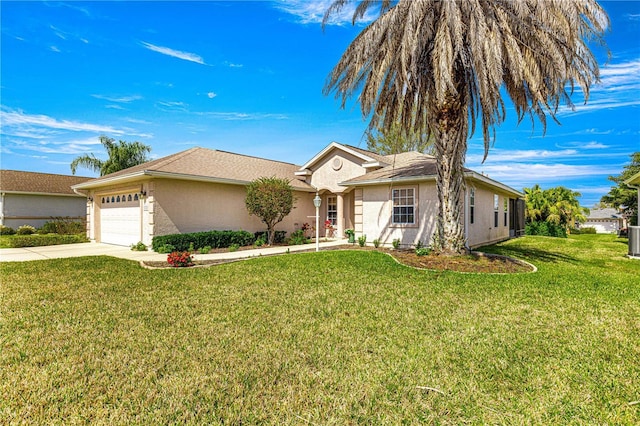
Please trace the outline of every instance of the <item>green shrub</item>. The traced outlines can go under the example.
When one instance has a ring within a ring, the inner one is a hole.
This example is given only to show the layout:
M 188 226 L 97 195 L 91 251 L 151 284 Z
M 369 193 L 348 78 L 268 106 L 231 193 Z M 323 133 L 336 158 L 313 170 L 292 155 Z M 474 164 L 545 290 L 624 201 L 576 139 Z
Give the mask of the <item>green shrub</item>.
M 274 244 L 281 244 L 285 242 L 286 238 L 286 231 L 273 231 L 275 232 L 274 239 Z M 254 233 L 254 235 L 256 240 L 262 236 L 265 243 L 269 240 L 268 239 L 267 231 L 261 231 Z
M 361 235 L 363 236 L 358 237 L 358 243 L 360 247 L 364 247 L 366 243 L 367 237 L 366 235 Z
M 257 238 L 254 244 L 255 244 L 256 247 L 262 247 L 266 242 L 265 236 L 261 236 Z
M 231 230 L 221 231 L 215 230 L 211 231 L 192 233 L 157 236 L 152 239 L 152 249 L 157 252 L 160 247 L 166 244 L 173 245 L 176 251 L 188 251 L 191 247 L 192 243 L 194 251 L 207 246 L 214 248 L 226 248 L 234 244 L 241 246 L 251 245 L 255 240 L 254 235 L 246 231 L 229 231 Z
M 302 230 L 295 230 L 291 235 L 291 236 L 288 240 L 288 244 L 293 245 L 301 245 L 309 243 L 310 240 L 304 235 L 304 231 Z
M 567 236 L 565 228 L 561 226 L 545 221 L 539 222 L 530 222 L 525 225 L 525 231 L 526 235 L 534 235 L 555 237 L 566 238 Z
M 33 234 L 35 235 L 17 235 L 11 238 L 8 243 L 12 248 L 45 246 L 88 242 L 88 240 L 84 234 L 68 235 L 51 234 L 43 235 Z
M 0 235 L 13 235 L 17 232 L 12 228 L 4 225 L 0 225 Z
M 207 246 L 200 248 L 199 251 L 200 254 L 207 254 L 211 251 L 211 247 L 210 246 Z
M 134 251 L 147 251 L 147 247 L 143 242 L 139 241 L 138 243 L 134 244 L 131 245 L 131 250 Z
M 235 244 L 230 245 L 228 249 L 229 249 L 229 252 L 234 252 L 238 250 L 240 246 L 239 245 L 234 243 Z
M 400 245 L 400 239 L 395 239 L 392 241 L 392 245 L 395 250 L 399 249 Z
M 596 234 L 596 228 L 594 227 L 581 227 L 579 231 L 580 234 Z
M 431 251 L 429 248 L 423 247 L 417 247 L 415 250 L 415 254 L 418 256 L 424 256 L 429 255 Z
M 176 251 L 176 247 L 170 244 L 162 244 L 164 245 L 158 247 L 155 251 L 160 254 L 167 254 Z
M 374 247 L 377 248 L 378 248 L 380 244 L 380 240 L 378 239 L 374 239 L 373 242 Z
M 35 233 L 36 232 L 36 228 L 30 225 L 22 225 L 16 230 L 16 234 L 19 235 L 31 235 Z
M 38 231 L 39 234 L 48 234 L 52 233 L 68 235 L 74 234 L 78 234 L 86 232 L 86 221 L 82 220 L 73 219 L 69 217 L 55 217 L 50 221 L 46 222 Z

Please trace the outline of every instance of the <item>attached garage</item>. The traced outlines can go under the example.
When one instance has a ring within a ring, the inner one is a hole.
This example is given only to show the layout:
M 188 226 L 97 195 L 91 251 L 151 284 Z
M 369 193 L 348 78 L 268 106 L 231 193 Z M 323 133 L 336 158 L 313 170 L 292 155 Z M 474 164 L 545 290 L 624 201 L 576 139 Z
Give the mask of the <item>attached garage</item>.
M 100 197 L 100 242 L 117 245 L 129 246 L 142 240 L 142 218 L 140 204 L 139 193 L 127 192 L 125 193 L 109 194 Z

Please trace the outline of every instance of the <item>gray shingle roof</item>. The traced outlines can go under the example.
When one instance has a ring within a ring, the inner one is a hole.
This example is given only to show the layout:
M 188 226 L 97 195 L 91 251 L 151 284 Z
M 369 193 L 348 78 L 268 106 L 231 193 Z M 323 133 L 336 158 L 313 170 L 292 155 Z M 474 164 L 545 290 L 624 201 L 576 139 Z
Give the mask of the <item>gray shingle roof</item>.
M 433 176 L 437 174 L 435 157 L 417 152 L 407 152 L 394 155 L 386 156 L 384 161 L 392 164 L 387 166 L 343 182 L 348 185 L 363 182 L 383 180 L 390 180 L 404 178 L 414 178 Z M 465 168 L 464 171 L 467 172 L 471 170 Z
M 117 172 L 99 178 L 92 182 L 92 186 L 103 181 L 111 182 L 115 179 L 142 172 L 157 172 L 172 175 L 179 175 L 184 178 L 190 176 L 194 179 L 203 178 L 216 180 L 233 181 L 248 183 L 261 177 L 276 177 L 289 180 L 291 185 L 294 189 L 307 190 L 313 189 L 310 185 L 295 178 L 295 173 L 300 166 L 293 164 L 217 150 L 196 147 L 184 151 L 151 161 Z
M 605 219 L 609 218 L 614 219 L 619 219 L 623 217 L 620 213 L 618 213 L 616 209 L 612 208 L 605 208 L 603 209 L 591 209 L 589 214 L 588 219 Z
M 54 194 L 69 195 L 78 195 L 70 187 L 93 179 L 89 177 L 65 175 L 22 171 L 8 170 L 0 170 L 0 190 L 7 192 L 26 193 Z

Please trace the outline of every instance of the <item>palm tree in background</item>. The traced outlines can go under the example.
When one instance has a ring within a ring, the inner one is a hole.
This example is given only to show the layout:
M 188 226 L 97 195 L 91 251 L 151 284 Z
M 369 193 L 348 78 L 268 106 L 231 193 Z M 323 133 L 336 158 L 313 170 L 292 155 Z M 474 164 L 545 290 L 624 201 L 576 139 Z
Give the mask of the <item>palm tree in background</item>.
M 503 96 L 508 95 L 514 105 L 519 121 L 527 115 L 540 120 L 545 130 L 547 115 L 554 119 L 561 102 L 573 107 L 570 97 L 575 86 L 580 87 L 587 102 L 590 85 L 599 79 L 599 66 L 588 46 L 589 40 L 604 44 L 602 37 L 609 25 L 608 16 L 595 0 L 385 0 L 377 1 L 365 0 L 358 3 L 353 16 L 353 23 L 364 17 L 370 8 L 380 6 L 380 16 L 365 28 L 348 47 L 328 77 L 324 90 L 325 94 L 334 93 L 343 106 L 357 92 L 363 116 L 371 116 L 370 129 L 391 129 L 395 123 L 415 133 L 429 133 L 433 136 L 437 168 L 437 186 L 439 214 L 433 247 L 443 253 L 456 254 L 465 252 L 464 230 L 461 222 L 464 188 L 463 168 L 467 149 L 467 139 L 475 132 L 476 120 L 480 121 L 484 138 L 485 160 L 495 135 L 495 126 L 504 121 L 506 111 Z M 335 13 L 352 0 L 336 0 L 325 13 L 324 24 Z
M 100 142 L 104 147 L 108 155 L 108 160 L 101 160 L 96 158 L 94 154 L 85 154 L 74 159 L 70 165 L 72 174 L 75 174 L 78 166 L 90 169 L 97 172 L 102 176 L 134 166 L 148 161 L 147 154 L 151 152 L 151 147 L 136 141 L 132 143 L 120 140 L 117 144 L 114 139 L 104 136 L 100 136 Z

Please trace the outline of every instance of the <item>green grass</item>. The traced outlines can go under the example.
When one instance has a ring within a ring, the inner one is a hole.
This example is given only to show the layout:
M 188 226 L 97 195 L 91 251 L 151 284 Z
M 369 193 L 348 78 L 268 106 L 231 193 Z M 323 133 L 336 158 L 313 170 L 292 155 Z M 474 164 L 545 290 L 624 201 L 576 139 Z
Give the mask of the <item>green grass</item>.
M 264 258 L 202 269 L 144 270 L 133 262 L 103 257 L 1 264 L 2 288 L 0 327 L 0 424 L 29 423 L 164 424 L 168 423 L 221 424 L 640 424 L 640 375 L 640 261 L 625 259 L 626 241 L 610 236 L 583 235 L 564 239 L 527 237 L 485 248 L 489 251 L 520 257 L 537 265 L 540 272 L 528 274 L 490 275 L 418 271 L 397 264 L 389 256 L 371 251 L 305 253 Z M 418 387 L 435 387 L 443 394 Z

